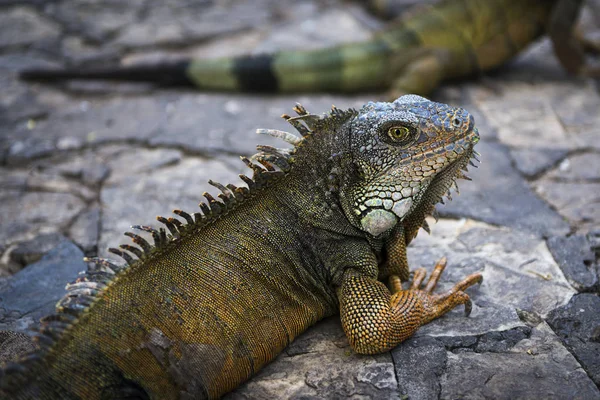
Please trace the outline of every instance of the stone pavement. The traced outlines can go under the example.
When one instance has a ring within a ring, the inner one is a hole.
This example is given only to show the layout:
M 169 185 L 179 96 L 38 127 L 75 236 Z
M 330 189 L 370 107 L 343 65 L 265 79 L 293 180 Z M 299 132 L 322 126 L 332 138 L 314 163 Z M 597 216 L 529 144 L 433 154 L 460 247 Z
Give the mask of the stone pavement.
M 0 0 L 0 275 L 0 329 L 22 331 L 51 310 L 68 282 L 84 269 L 83 255 L 107 255 L 105 248 L 123 241 L 122 233 L 133 223 L 147 223 L 175 208 L 194 210 L 209 179 L 235 183 L 244 167 L 236 155 L 253 153 L 256 143 L 274 144 L 254 134 L 255 128 L 287 128 L 279 117 L 297 101 L 316 114 L 332 106 L 356 107 L 368 100 L 383 98 L 380 93 L 351 96 L 309 95 L 264 96 L 198 93 L 191 90 L 161 90 L 145 84 L 70 83 L 54 87 L 17 81 L 15 71 L 30 66 L 149 60 L 193 55 L 205 57 L 318 46 L 365 39 L 382 24 L 357 6 L 333 1 L 234 0 L 217 4 L 211 1 L 95 0 Z M 597 81 L 567 77 L 554 59 L 548 41 L 543 39 L 510 65 L 477 80 L 446 85 L 435 92 L 432 99 L 463 106 L 474 114 L 484 140 L 477 146 L 483 160 L 480 169 L 471 171 L 473 182 L 464 182 L 453 202 L 438 208 L 442 216 L 429 237 L 423 231 L 408 251 L 411 267 L 430 266 L 444 254 L 450 261 L 440 291 L 469 273 L 483 271 L 484 284 L 469 290 L 475 305 L 471 317 L 465 318 L 460 308 L 432 323 L 390 353 L 363 357 L 352 353 L 336 316 L 321 322 L 299 337 L 275 361 L 227 398 L 397 398 L 426 399 L 600 398 L 600 293 L 598 257 L 591 248 L 600 243 L 600 96 Z M 9 345 L 0 334 L 0 353 Z

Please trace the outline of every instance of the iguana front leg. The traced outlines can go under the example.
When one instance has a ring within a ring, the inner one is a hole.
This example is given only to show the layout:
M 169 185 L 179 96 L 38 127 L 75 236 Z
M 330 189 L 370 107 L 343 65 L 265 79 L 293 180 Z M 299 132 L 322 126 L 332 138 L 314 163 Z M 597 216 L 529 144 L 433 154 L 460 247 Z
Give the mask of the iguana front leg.
M 397 276 L 402 281 L 408 281 L 409 277 L 409 269 L 406 251 L 406 240 L 403 226 L 399 224 L 392 230 L 384 245 L 385 257 L 383 264 L 379 266 L 379 271 L 378 280 L 385 282 L 392 276 Z
M 582 75 L 596 77 L 600 76 L 600 67 L 589 65 L 586 61 L 586 53 L 597 53 L 600 47 L 600 44 L 594 42 L 585 38 L 575 27 L 581 8 L 583 0 L 559 0 L 553 8 L 548 25 L 548 32 L 553 44 L 555 54 L 565 69 L 570 73 L 576 75 Z
M 417 269 L 410 289 L 402 291 L 400 279 L 394 275 L 390 279 L 392 292 L 382 283 L 375 278 L 363 275 L 352 270 L 347 271 L 338 290 L 342 325 L 352 347 L 358 354 L 373 354 L 383 352 L 391 349 L 412 335 L 421 326 L 443 315 L 460 304 L 465 304 L 465 312 L 470 314 L 471 300 L 464 290 L 483 279 L 480 273 L 471 274 L 447 292 L 437 296 L 432 293 L 446 264 L 443 258 L 435 267 L 424 289 L 420 289 L 426 274 L 424 269 Z
M 395 99 L 401 96 L 409 93 L 423 95 L 431 93 L 439 84 L 444 78 L 444 73 L 449 56 L 447 50 L 439 49 L 426 49 L 428 50 L 422 51 L 407 63 L 401 70 L 399 76 L 395 78 L 387 95 L 389 99 Z

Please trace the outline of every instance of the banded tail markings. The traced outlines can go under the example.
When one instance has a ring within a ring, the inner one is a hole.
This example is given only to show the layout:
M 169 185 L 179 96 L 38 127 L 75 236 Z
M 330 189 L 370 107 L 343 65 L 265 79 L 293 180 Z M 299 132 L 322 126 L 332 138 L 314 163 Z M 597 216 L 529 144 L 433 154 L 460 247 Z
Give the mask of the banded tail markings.
M 216 59 L 200 59 L 191 61 L 186 72 L 187 77 L 200 89 L 224 90 L 233 91 L 238 90 L 238 81 L 234 73 L 235 58 L 220 58 Z
M 298 92 L 314 90 L 350 92 L 360 90 L 385 87 L 391 81 L 389 62 L 392 51 L 384 40 L 376 38 L 367 42 L 346 44 L 334 49 L 321 49 L 301 52 L 291 51 L 285 51 L 277 54 L 273 60 L 273 70 L 278 79 L 280 92 Z

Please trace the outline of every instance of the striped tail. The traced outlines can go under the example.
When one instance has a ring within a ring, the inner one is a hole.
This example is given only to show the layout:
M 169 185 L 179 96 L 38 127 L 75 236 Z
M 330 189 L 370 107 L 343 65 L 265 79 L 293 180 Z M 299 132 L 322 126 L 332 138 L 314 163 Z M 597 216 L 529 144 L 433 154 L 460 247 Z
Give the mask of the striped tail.
M 389 66 L 387 62 L 392 51 L 384 41 L 375 39 L 365 43 L 349 44 L 333 48 L 305 51 L 284 51 L 269 55 L 258 55 L 229 58 L 188 60 L 176 62 L 118 67 L 93 68 L 43 69 L 31 69 L 22 71 L 20 75 L 21 79 L 33 81 L 54 82 L 75 79 L 91 79 L 142 82 L 148 82 L 165 86 L 195 86 L 202 90 L 217 91 L 268 92 L 300 92 L 317 91 L 348 92 L 369 89 L 383 88 L 389 84 Z

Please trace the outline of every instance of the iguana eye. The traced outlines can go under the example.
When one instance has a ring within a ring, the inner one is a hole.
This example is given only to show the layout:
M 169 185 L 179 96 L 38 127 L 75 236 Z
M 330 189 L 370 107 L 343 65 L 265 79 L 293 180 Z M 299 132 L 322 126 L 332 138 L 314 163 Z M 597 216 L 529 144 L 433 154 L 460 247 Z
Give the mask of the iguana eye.
M 404 126 L 393 126 L 389 128 L 387 133 L 389 138 L 395 142 L 402 142 L 408 139 L 410 135 L 410 129 Z
M 459 127 L 462 125 L 462 120 L 459 118 L 457 117 L 452 120 L 452 122 L 453 126 L 458 128 Z

